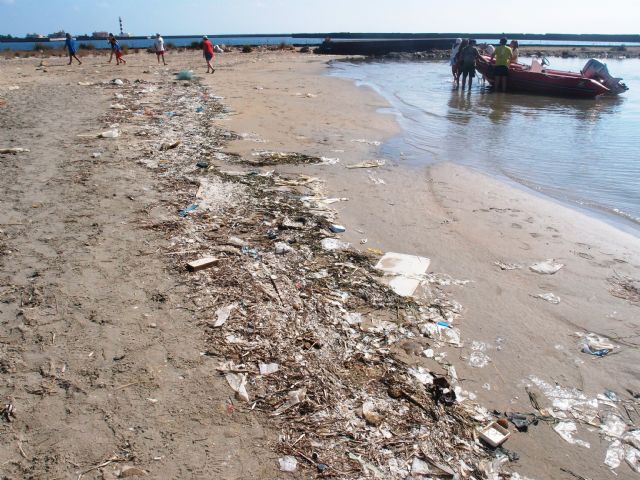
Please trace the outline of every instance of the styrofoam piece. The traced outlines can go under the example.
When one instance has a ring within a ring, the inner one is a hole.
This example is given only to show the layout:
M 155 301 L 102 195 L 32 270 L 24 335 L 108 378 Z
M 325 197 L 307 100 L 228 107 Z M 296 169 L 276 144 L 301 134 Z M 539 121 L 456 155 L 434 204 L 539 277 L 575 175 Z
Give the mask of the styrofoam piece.
M 399 295 L 404 296 L 412 296 L 421 282 L 420 276 L 426 273 L 430 263 L 429 258 L 392 252 L 388 252 L 380 259 L 375 268 L 387 274 L 396 275 L 388 284 L 393 291 Z

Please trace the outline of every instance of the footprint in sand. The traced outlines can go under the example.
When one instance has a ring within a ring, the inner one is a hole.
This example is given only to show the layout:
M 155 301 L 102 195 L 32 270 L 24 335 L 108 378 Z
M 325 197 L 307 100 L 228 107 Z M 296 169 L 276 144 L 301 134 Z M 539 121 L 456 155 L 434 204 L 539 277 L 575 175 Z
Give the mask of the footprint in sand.
M 587 253 L 583 252 L 575 252 L 575 251 L 571 253 L 573 253 L 578 256 L 585 259 L 590 260 L 594 260 L 595 258 L 595 257 Z
M 541 234 L 535 232 L 531 232 L 530 235 L 530 236 L 534 238 L 538 238 L 542 236 Z
M 520 224 L 516 223 L 513 223 L 512 222 L 511 227 L 517 229 L 522 229 L 522 226 Z

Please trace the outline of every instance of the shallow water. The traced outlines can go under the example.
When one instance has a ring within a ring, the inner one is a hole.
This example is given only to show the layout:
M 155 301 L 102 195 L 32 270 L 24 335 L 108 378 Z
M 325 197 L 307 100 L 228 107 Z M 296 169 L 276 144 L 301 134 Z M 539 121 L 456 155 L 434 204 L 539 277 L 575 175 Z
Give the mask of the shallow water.
M 577 100 L 520 94 L 506 94 L 494 93 L 477 82 L 470 92 L 453 89 L 449 65 L 444 62 L 412 63 L 386 63 L 357 65 L 336 63 L 331 74 L 350 78 L 374 88 L 390 102 L 404 133 L 385 144 L 382 151 L 388 156 L 403 158 L 405 164 L 411 165 L 450 161 L 470 166 L 495 176 L 506 177 L 526 186 L 564 201 L 604 214 L 610 219 L 629 225 L 637 234 L 640 230 L 640 59 L 606 60 L 611 74 L 624 78 L 630 90 L 620 97 L 589 100 Z M 552 68 L 579 71 L 587 60 L 551 58 Z

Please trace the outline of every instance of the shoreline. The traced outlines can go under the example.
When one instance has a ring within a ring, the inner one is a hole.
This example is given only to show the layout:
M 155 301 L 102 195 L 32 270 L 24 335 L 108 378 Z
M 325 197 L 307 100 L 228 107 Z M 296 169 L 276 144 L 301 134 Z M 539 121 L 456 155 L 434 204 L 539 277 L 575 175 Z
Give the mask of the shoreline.
M 359 249 L 369 248 L 428 256 L 436 270 L 446 272 L 454 278 L 472 280 L 471 286 L 447 288 L 466 310 L 462 333 L 469 343 L 461 364 L 455 361 L 459 375 L 471 379 L 479 399 L 491 408 L 531 410 L 522 386 L 532 376 L 544 374 L 547 378 L 564 378 L 563 386 L 585 388 L 583 377 L 592 377 L 586 390 L 593 396 L 608 388 L 621 392 L 633 378 L 626 376 L 611 380 L 604 369 L 592 363 L 580 352 L 574 332 L 596 331 L 604 335 L 624 336 L 634 331 L 636 307 L 611 296 L 609 280 L 616 272 L 636 278 L 640 277 L 639 239 L 600 220 L 575 211 L 571 208 L 463 167 L 443 164 L 428 168 L 404 169 L 393 161 L 380 168 L 360 171 L 341 168 L 346 164 L 376 157 L 376 146 L 355 152 L 349 146 L 349 137 L 382 142 L 396 125 L 394 115 L 378 113 L 386 106 L 370 102 L 371 88 L 356 86 L 351 79 L 338 78 L 352 95 L 364 95 L 368 112 L 353 111 L 352 115 L 386 122 L 386 128 L 374 127 L 368 137 L 360 130 L 358 121 L 354 122 L 355 131 L 346 132 L 332 143 L 339 151 L 340 163 L 332 167 L 306 166 L 304 171 L 325 178 L 330 196 L 349 197 L 351 201 L 338 204 L 340 220 L 347 228 L 344 238 Z M 557 434 L 550 430 L 519 438 L 515 444 L 524 450 L 521 473 L 537 478 L 561 478 L 562 457 L 571 446 L 557 441 Z M 566 270 L 552 276 L 540 276 L 527 271 L 527 265 L 553 257 L 566 265 Z M 275 149 L 300 150 L 322 155 L 322 148 L 290 140 L 269 145 Z M 475 343 L 493 360 L 484 368 L 468 367 Z M 257 132 L 261 138 L 273 138 L 273 130 L 295 128 L 279 116 L 273 125 Z M 239 102 L 253 108 L 257 102 L 276 109 L 280 98 L 266 99 L 252 96 Z M 625 351 L 631 358 L 606 359 L 619 365 L 618 370 L 638 358 L 637 346 Z M 553 291 L 562 298 L 561 305 L 548 304 L 533 296 Z M 522 264 L 522 272 L 503 272 L 493 264 L 497 261 Z M 601 328 L 599 320 L 613 314 L 625 327 Z M 281 90 L 282 78 L 261 78 L 265 89 Z M 335 92 L 335 78 L 327 77 L 330 86 L 314 93 L 327 99 Z M 534 351 L 518 353 L 517 344 L 530 344 L 531 334 L 539 345 Z M 303 118 L 315 107 L 292 109 L 288 105 L 291 118 Z M 588 463 L 591 469 L 601 469 L 604 452 L 599 452 Z M 241 115 L 232 119 L 232 126 L 242 131 L 247 127 Z M 229 146 L 230 151 L 251 151 L 251 146 L 240 146 L 241 141 Z M 552 454 L 539 444 L 553 445 L 558 456 Z M 561 358 L 575 366 L 570 369 L 557 363 Z M 508 315 L 506 320 L 494 308 L 494 302 Z M 314 69 L 321 76 L 325 68 L 323 62 Z M 303 171 L 293 167 L 281 167 L 279 171 Z M 509 348 L 499 344 L 501 338 L 508 338 Z M 549 359 L 540 358 L 537 349 L 543 350 Z M 335 103 L 328 101 L 324 108 L 330 111 Z M 526 325 L 538 325 L 536 334 Z M 503 321 L 508 321 L 508 329 L 499 328 Z M 572 368 L 580 374 L 577 378 L 570 374 Z M 597 308 L 590 304 L 596 297 L 599 304 Z M 606 472 L 599 471 L 603 478 L 610 478 Z M 481 388 L 485 383 L 491 390 Z
M 480 167 L 453 162 L 463 168 L 467 168 L 491 178 L 496 179 L 512 187 L 538 197 L 545 198 L 565 207 L 590 216 L 633 236 L 640 237 L 640 219 L 626 212 L 620 211 L 613 207 L 600 204 L 589 199 L 582 199 L 570 192 L 563 192 L 552 187 L 546 188 L 516 176 L 512 176 L 503 171 L 495 171 L 485 170 Z M 352 82 L 358 87 L 362 86 L 373 90 L 389 103 L 388 107 L 381 109 L 381 113 L 390 115 L 401 119 L 402 115 L 397 106 L 392 105 L 393 98 L 387 98 L 387 93 L 380 90 L 378 86 L 368 81 L 353 78 L 340 72 L 332 72 L 333 61 L 330 61 L 327 76 L 345 79 Z M 391 158 L 403 156 L 402 147 L 406 145 L 405 138 L 402 132 L 402 128 L 398 122 L 400 133 L 385 139 L 381 146 L 383 156 Z M 451 161 L 445 160 L 421 162 L 414 160 L 402 166 L 405 168 L 418 170 Z
M 345 379 L 335 368 L 351 367 L 355 384 L 344 393 L 345 419 L 376 441 L 389 438 L 378 422 L 378 408 L 393 420 L 399 408 L 409 407 L 412 426 L 397 437 L 411 447 L 418 425 L 440 431 L 411 401 L 395 400 L 380 388 L 380 367 L 392 365 L 397 379 L 408 368 L 437 372 L 447 365 L 447 375 L 489 410 L 530 413 L 557 420 L 580 410 L 565 411 L 553 403 L 553 386 L 572 392 L 577 389 L 590 401 L 608 390 L 615 392 L 620 403 L 596 401 L 596 419 L 638 403 L 632 391 L 639 372 L 637 305 L 614 276 L 640 279 L 639 241 L 602 223 L 465 168 L 445 163 L 411 172 L 392 160 L 379 167 L 350 169 L 345 166 L 377 159 L 378 145 L 400 128 L 392 115 L 378 113 L 388 104 L 371 89 L 355 86 L 351 80 L 324 76 L 326 58 L 287 52 L 256 53 L 219 56 L 215 75 L 203 76 L 191 85 L 173 83 L 171 72 L 201 64 L 197 53 L 171 56 L 169 68 L 150 66 L 148 57 L 132 55 L 126 68 L 90 63 L 82 68 L 29 72 L 37 63 L 21 62 L 15 82 L 21 87 L 7 95 L 7 108 L 16 113 L 24 89 L 31 89 L 34 78 L 61 93 L 72 89 L 79 99 L 95 88 L 90 111 L 104 114 L 90 129 L 118 122 L 125 136 L 105 145 L 102 159 L 87 160 L 96 139 L 77 140 L 77 147 L 61 142 L 53 160 L 70 157 L 68 180 L 84 186 L 80 193 L 69 190 L 71 205 L 83 206 L 82 197 L 102 199 L 88 211 L 85 230 L 100 240 L 81 243 L 97 259 L 116 257 L 116 272 L 101 268 L 104 278 L 123 282 L 139 267 L 151 284 L 144 287 L 143 297 L 153 293 L 151 302 L 128 296 L 126 306 L 142 305 L 146 318 L 129 308 L 108 322 L 85 322 L 110 349 L 104 356 L 107 384 L 124 385 L 115 415 L 117 431 L 147 422 L 144 405 L 156 405 L 148 421 L 164 425 L 167 405 L 185 404 L 193 427 L 195 412 L 212 425 L 197 432 L 235 461 L 215 464 L 230 474 L 244 472 L 243 459 L 256 479 L 276 477 L 272 446 L 279 421 L 268 414 L 301 395 L 287 395 L 302 383 L 314 399 L 292 417 L 279 452 L 297 456 L 309 473 L 319 467 L 310 452 L 317 448 L 295 426 L 320 404 L 335 401 L 331 373 Z M 623 461 L 614 474 L 602 463 L 612 441 L 576 417 L 578 439 L 591 442 L 591 450 L 571 444 L 544 421 L 523 433 L 513 432 L 505 448 L 521 456 L 508 467 L 532 478 L 572 478 L 561 467 L 586 477 L 623 478 L 633 474 Z M 450 346 L 436 335 L 421 335 L 422 323 L 396 311 L 389 317 L 387 292 L 370 285 L 371 249 L 429 257 L 432 264 L 422 282 L 419 301 L 431 302 L 429 313 L 451 322 L 462 334 L 462 345 Z M 309 211 L 291 207 L 301 195 L 345 199 L 331 205 L 347 231 L 339 236 L 361 252 L 351 255 L 315 253 L 315 222 L 300 222 L 297 216 L 313 218 Z M 365 349 L 379 341 L 381 362 L 371 364 L 354 359 L 323 364 L 313 351 L 343 343 L 325 340 L 353 331 Z M 250 375 L 249 392 L 259 398 L 264 417 L 235 402 L 227 384 L 242 377 L 214 376 L 215 359 L 241 360 L 247 355 L 249 365 L 236 370 L 227 364 L 225 374 Z M 65 241 L 66 223 L 56 232 L 39 232 L 18 246 L 19 232 L 5 226 L 19 262 L 16 283 L 28 277 L 30 248 L 50 253 L 46 242 Z M 25 168 L 32 177 L 41 172 L 33 163 L 52 137 L 25 136 L 32 118 L 26 108 L 14 133 L 38 143 L 33 155 L 9 158 L 13 169 Z M 265 157 L 264 151 L 298 153 L 325 158 L 321 164 L 252 166 L 250 161 Z M 296 217 L 279 230 L 303 256 L 273 255 L 271 238 L 263 233 L 285 212 Z M 126 437 L 141 450 L 144 469 L 166 468 L 152 459 L 165 439 L 147 440 L 143 426 Z M 165 462 L 175 472 L 204 460 L 185 436 Z M 615 341 L 615 354 L 597 359 L 579 351 L 588 331 Z M 334 312 L 337 304 L 368 318 L 361 327 L 336 317 L 335 323 L 316 323 L 314 312 Z M 254 360 L 273 361 L 293 352 L 299 354 L 281 375 L 258 377 Z M 208 273 L 185 274 L 182 263 L 207 254 L 222 256 L 223 263 Z M 201 198 L 202 192 L 213 192 L 215 211 L 177 219 L 177 212 Z M 57 196 L 50 196 L 38 210 L 20 189 L 11 191 L 20 214 L 46 214 Z M 150 349 L 172 345 L 168 352 L 137 353 L 138 329 L 162 335 Z M 430 451 L 423 445 L 401 460 L 465 453 L 452 444 Z M 237 187 L 223 191 L 202 189 L 208 173 L 193 166 L 197 159 L 206 160 L 212 178 Z M 94 395 L 94 384 L 75 376 L 84 355 L 53 374 L 67 376 Z M 50 338 L 48 323 L 27 322 L 21 331 L 40 348 L 37 338 Z M 552 257 L 564 265 L 555 275 L 537 275 L 528 266 Z M 265 331 L 266 346 L 253 334 L 263 323 L 297 331 L 291 339 Z M 128 328 L 134 343 L 125 347 L 108 346 L 115 328 Z M 241 298 L 243 303 L 218 328 L 211 325 L 222 307 Z M 135 266 L 118 252 L 129 252 L 117 240 L 124 234 L 140 252 Z M 94 79 L 126 78 L 125 87 L 90 85 L 80 88 L 76 83 Z M 19 375 L 29 380 L 42 361 L 15 363 Z M 74 117 L 73 133 L 90 130 L 68 101 L 65 113 Z M 321 305 L 299 321 L 295 317 L 310 296 Z M 376 400 L 368 419 L 360 412 L 363 391 Z M 31 281 L 57 281 L 54 263 Z M 343 460 L 353 474 L 369 470 L 360 459 Z M 131 375 L 145 379 L 149 371 L 158 372 L 153 383 L 131 384 Z M 172 428 L 184 432 L 180 413 L 170 409 Z M 273 274 L 255 269 L 254 248 Z M 324 397 L 307 375 L 329 382 Z M 127 179 L 112 206 L 110 184 L 118 185 Z M 562 299 L 557 305 L 536 296 L 550 292 Z M 65 349 L 45 350 L 60 365 Z M 150 233 L 136 235 L 128 228 L 141 222 Z M 115 363 L 124 358 L 139 370 L 129 371 Z M 528 392 L 536 394 L 541 410 L 533 409 Z M 222 435 L 209 431 L 218 421 L 225 425 Z M 431 408 L 431 398 L 418 389 L 416 395 Z M 92 233 L 91 228 L 104 223 L 107 235 Z M 97 170 L 94 178 L 83 175 L 86 164 Z M 263 314 L 273 308 L 278 312 L 271 324 Z M 308 259 L 327 264 L 328 276 Z M 150 279 L 167 274 L 160 287 Z M 351 290 L 347 279 L 355 277 L 359 286 Z M 362 308 L 367 298 L 383 302 Z M 61 331 L 57 342 L 65 342 L 69 332 Z M 519 266 L 502 270 L 494 262 Z M 136 273 L 128 286 L 137 292 Z M 90 466 L 104 460 L 82 458 Z M 439 361 L 423 353 L 430 347 Z M 149 258 L 157 269 L 144 270 Z M 97 404 L 108 409 L 107 395 Z M 97 310 L 108 316 L 108 303 Z M 108 107 L 119 100 L 126 108 Z M 448 409 L 436 405 L 444 419 Z M 61 112 L 45 110 L 54 119 Z M 628 420 L 638 425 L 640 414 Z

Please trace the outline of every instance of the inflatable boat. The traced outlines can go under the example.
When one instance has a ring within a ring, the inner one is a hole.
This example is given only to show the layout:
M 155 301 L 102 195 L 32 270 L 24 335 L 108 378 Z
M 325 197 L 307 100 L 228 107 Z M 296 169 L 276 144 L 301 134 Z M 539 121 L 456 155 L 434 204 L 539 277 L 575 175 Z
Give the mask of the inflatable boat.
M 566 97 L 591 98 L 606 94 L 617 95 L 627 91 L 628 87 L 623 83 L 621 78 L 617 78 L 610 75 L 606 65 L 594 59 L 589 60 L 580 73 L 548 69 L 546 59 L 541 60 L 533 56 L 531 65 L 516 63 L 510 64 L 507 85 L 507 91 L 522 92 Z M 481 55 L 477 62 L 476 69 L 492 86 L 495 82 L 494 71 L 494 65 L 489 56 Z

